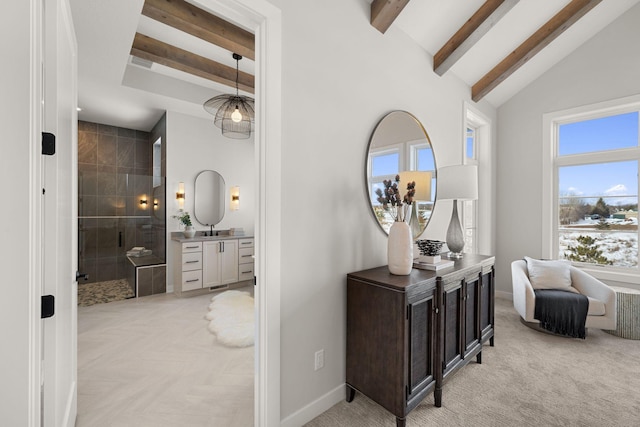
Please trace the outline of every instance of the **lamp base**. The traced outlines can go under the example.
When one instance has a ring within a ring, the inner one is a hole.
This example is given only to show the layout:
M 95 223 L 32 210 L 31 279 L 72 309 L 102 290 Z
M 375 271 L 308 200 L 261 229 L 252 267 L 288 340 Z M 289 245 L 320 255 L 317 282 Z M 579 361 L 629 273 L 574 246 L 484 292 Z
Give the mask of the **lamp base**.
M 447 255 L 448 258 L 453 259 L 462 259 L 464 255 L 462 252 L 449 252 Z
M 446 241 L 449 251 L 448 257 L 450 258 L 459 259 L 463 257 L 464 239 L 462 228 L 459 221 L 457 206 L 457 200 L 453 200 L 453 205 L 452 214 L 446 237 Z

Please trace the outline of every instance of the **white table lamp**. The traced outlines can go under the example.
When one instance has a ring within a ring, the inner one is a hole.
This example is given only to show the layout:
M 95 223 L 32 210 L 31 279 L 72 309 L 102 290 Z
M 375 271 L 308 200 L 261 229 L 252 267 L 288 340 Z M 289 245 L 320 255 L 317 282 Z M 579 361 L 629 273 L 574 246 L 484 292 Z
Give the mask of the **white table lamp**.
M 453 207 L 452 214 L 446 237 L 446 242 L 450 252 L 448 255 L 451 258 L 463 258 L 462 252 L 465 244 L 463 231 L 458 217 L 457 204 L 458 201 L 475 200 L 478 198 L 478 191 L 477 166 L 473 165 L 458 165 L 456 166 L 443 167 L 437 170 L 438 200 L 453 200 Z

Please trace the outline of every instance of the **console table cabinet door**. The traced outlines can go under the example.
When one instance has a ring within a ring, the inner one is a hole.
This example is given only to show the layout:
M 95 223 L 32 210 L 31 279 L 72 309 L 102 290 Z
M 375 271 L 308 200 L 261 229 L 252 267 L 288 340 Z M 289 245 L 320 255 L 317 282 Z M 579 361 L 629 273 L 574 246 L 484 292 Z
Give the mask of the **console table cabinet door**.
M 462 343 L 463 327 L 463 290 L 462 281 L 446 286 L 443 291 L 442 306 L 442 323 L 443 331 L 441 336 L 442 338 L 443 360 L 442 367 L 443 376 L 447 375 L 449 371 L 453 370 L 462 359 L 463 351 Z
M 478 275 L 465 281 L 464 290 L 465 309 L 464 334 L 464 358 L 471 357 L 476 354 L 479 348 L 480 342 L 480 276 Z
M 481 342 L 484 343 L 489 340 L 492 347 L 494 344 L 494 299 L 495 298 L 494 273 L 493 266 L 488 271 L 484 272 L 481 277 L 480 300 L 481 304 L 480 313 Z
M 404 293 L 393 291 L 366 281 L 349 278 L 347 282 L 347 352 L 346 379 L 347 385 L 361 392 L 398 417 L 404 417 L 406 404 L 405 373 L 405 343 L 408 341 L 405 336 L 407 307 Z
M 435 292 L 428 297 L 412 303 L 408 305 L 409 320 L 408 324 L 409 332 L 409 354 L 408 395 L 407 399 L 410 406 L 414 406 L 412 400 L 417 397 L 416 405 L 423 399 L 425 394 L 431 390 L 425 391 L 429 386 L 433 385 L 435 380 L 434 371 L 435 341 L 435 321 L 436 317 L 435 304 Z

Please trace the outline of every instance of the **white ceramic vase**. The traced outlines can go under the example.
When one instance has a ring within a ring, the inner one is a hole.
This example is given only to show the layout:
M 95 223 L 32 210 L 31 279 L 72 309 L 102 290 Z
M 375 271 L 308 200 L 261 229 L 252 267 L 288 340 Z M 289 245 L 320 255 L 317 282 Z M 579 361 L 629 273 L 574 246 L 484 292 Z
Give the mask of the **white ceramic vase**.
M 407 275 L 411 272 L 413 264 L 413 241 L 410 227 L 405 221 L 397 221 L 392 224 L 389 232 L 388 241 L 388 268 L 391 273 L 397 275 Z
M 192 238 L 195 236 L 196 232 L 195 227 L 193 226 L 185 226 L 185 229 L 183 233 L 186 238 Z

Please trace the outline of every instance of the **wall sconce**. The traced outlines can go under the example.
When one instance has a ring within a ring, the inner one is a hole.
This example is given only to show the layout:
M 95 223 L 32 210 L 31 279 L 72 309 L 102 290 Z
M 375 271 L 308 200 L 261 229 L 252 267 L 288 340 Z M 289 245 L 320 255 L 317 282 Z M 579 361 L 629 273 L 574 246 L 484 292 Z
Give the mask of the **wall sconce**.
M 143 196 L 141 200 L 139 202 L 142 208 L 145 209 L 146 209 L 148 201 L 147 202 L 146 196 Z
M 154 206 L 154 210 L 157 210 L 159 205 L 158 199 L 154 199 L 153 206 Z
M 239 187 L 237 186 L 233 186 L 235 187 L 231 187 L 230 192 L 231 197 L 230 208 L 232 210 L 239 210 L 239 201 L 240 197 L 239 192 Z
M 182 210 L 184 207 L 185 191 L 184 186 L 184 182 L 179 182 L 178 187 L 178 191 L 176 194 L 176 198 L 178 202 L 179 209 Z

